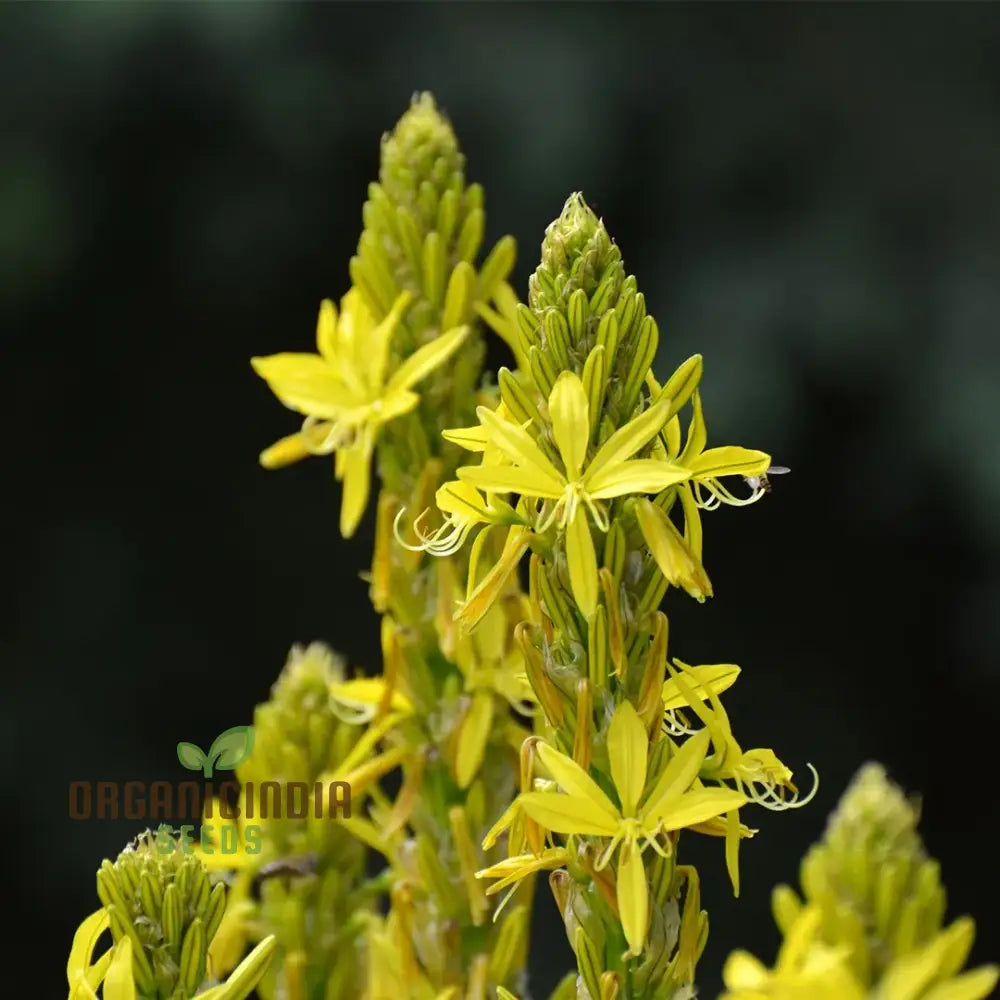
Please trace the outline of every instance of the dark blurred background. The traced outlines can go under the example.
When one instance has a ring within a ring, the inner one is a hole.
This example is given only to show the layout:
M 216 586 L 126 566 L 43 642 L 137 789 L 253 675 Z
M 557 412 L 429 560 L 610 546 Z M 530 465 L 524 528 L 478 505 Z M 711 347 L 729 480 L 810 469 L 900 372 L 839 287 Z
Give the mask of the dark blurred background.
M 981 926 L 973 960 L 1000 959 L 995 846 L 1000 815 L 994 761 L 1000 669 L 1000 458 L 995 438 L 1000 396 L 1000 7 L 983 4 L 870 5 L 134 4 L 6 5 L 0 12 L 0 294 L 6 417 L 2 742 L 8 913 L 45 958 L 22 963 L 37 996 L 64 996 L 64 963 L 75 924 L 95 906 L 94 869 L 137 832 L 127 823 L 69 821 L 68 781 L 172 777 L 178 739 L 207 745 L 221 729 L 250 720 L 294 641 L 327 640 L 359 666 L 377 667 L 377 623 L 358 575 L 369 563 L 372 517 L 350 544 L 337 537 L 338 487 L 323 460 L 271 474 L 257 468 L 257 451 L 296 424 L 249 369 L 250 355 L 311 347 L 318 300 L 344 293 L 367 183 L 377 174 L 379 140 L 418 89 L 431 89 L 454 122 L 473 178 L 486 186 L 489 241 L 511 231 L 521 246 L 515 285 L 524 295 L 544 229 L 574 189 L 602 213 L 661 326 L 660 377 L 695 350 L 703 353 L 710 441 L 762 447 L 793 469 L 758 506 L 708 515 L 706 557 L 717 597 L 706 606 L 670 599 L 672 652 L 690 662 L 738 661 L 746 671 L 728 701 L 744 745 L 772 745 L 800 775 L 811 760 L 824 779 L 817 801 L 802 812 L 754 817 L 762 832 L 743 849 L 744 895 L 732 901 L 716 841 L 687 848 L 702 867 L 713 932 L 700 972 L 704 997 L 715 997 L 724 954 L 739 944 L 772 959 L 778 939 L 768 912 L 771 885 L 796 878 L 798 861 L 858 765 L 874 757 L 925 800 L 924 834 L 950 888 L 951 914 L 973 912 Z M 534 995 L 542 998 L 572 960 L 546 889 L 535 928 Z M 7 977 L 20 973 L 10 946 Z

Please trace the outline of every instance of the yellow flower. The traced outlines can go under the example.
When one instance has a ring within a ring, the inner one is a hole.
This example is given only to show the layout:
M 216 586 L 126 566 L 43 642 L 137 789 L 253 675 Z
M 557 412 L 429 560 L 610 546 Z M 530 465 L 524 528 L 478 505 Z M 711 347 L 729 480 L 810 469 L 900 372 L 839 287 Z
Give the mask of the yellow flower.
M 317 354 L 283 353 L 252 359 L 252 365 L 282 403 L 306 416 L 302 429 L 262 452 L 261 461 L 265 467 L 277 467 L 311 454 L 336 453 L 335 474 L 343 484 L 340 529 L 345 538 L 353 534 L 364 511 L 370 488 L 370 462 L 380 427 L 415 408 L 420 398 L 411 388 L 446 361 L 468 336 L 468 326 L 456 327 L 419 348 L 393 372 L 388 373 L 392 336 L 412 296 L 402 292 L 386 317 L 377 326 L 357 289 L 352 289 L 342 298 L 339 320 L 333 301 L 323 300 L 317 325 Z
M 133 974 L 132 939 L 127 936 L 123 937 L 94 964 L 90 965 L 92 954 L 99 938 L 108 927 L 107 911 L 103 908 L 84 919 L 75 934 L 67 969 L 70 989 L 69 1000 L 97 1000 L 96 988 L 103 982 L 102 1000 L 137 1000 L 138 995 Z M 243 1000 L 251 994 L 265 973 L 273 957 L 277 944 L 275 936 L 271 935 L 262 940 L 224 982 L 200 992 L 184 993 L 196 1000 Z
M 596 551 L 584 507 L 588 510 L 599 530 L 608 531 L 608 515 L 599 501 L 633 493 L 655 493 L 688 477 L 688 471 L 674 464 L 653 459 L 632 459 L 633 455 L 651 441 L 661 429 L 669 414 L 670 400 L 660 400 L 612 435 L 587 462 L 590 433 L 589 401 L 579 376 L 565 370 L 556 380 L 547 403 L 552 431 L 563 469 L 557 469 L 526 430 L 481 406 L 477 410 L 487 441 L 507 457 L 513 465 L 486 464 L 459 468 L 458 479 L 480 489 L 496 493 L 514 493 L 544 501 L 535 528 L 542 533 L 555 523 L 565 534 L 568 566 L 572 592 L 582 614 L 588 617 L 596 610 L 598 594 Z
M 536 749 L 541 761 L 564 792 L 526 792 L 519 797 L 522 808 L 534 820 L 553 833 L 611 838 L 594 866 L 598 870 L 605 868 L 620 845 L 617 875 L 617 897 L 623 929 L 632 954 L 641 954 L 649 927 L 649 899 L 642 851 L 647 845 L 665 857 L 671 849 L 658 841 L 661 834 L 698 824 L 746 804 L 743 793 L 724 788 L 693 788 L 709 745 L 709 734 L 703 730 L 682 745 L 647 792 L 649 738 L 632 704 L 624 701 L 616 710 L 608 729 L 608 746 L 611 774 L 620 805 L 615 805 L 590 776 L 571 759 L 541 742 Z
M 692 667 L 678 660 L 668 661 L 667 668 L 671 676 L 664 686 L 667 728 L 674 736 L 693 732 L 674 714 L 681 698 L 707 728 L 700 731 L 711 735 L 714 753 L 706 759 L 700 773 L 703 778 L 719 782 L 731 781 L 750 801 L 773 811 L 800 807 L 810 802 L 818 790 L 819 776 L 812 764 L 807 764 L 815 779 L 812 789 L 803 797 L 792 782 L 792 773 L 771 749 L 761 748 L 744 751 L 734 738 L 728 716 L 717 694 L 735 682 L 740 669 L 731 664 Z M 727 815 L 726 840 L 726 861 L 735 895 L 739 894 L 738 851 L 743 834 L 737 809 Z M 711 702 L 713 710 L 706 708 L 705 699 Z
M 847 964 L 849 949 L 845 947 L 830 947 L 817 938 L 822 918 L 818 908 L 808 906 L 800 915 L 784 940 L 774 970 L 768 970 L 756 957 L 740 950 L 730 955 L 723 969 L 723 979 L 727 990 L 719 1000 L 867 1000 L 865 992 L 856 981 Z
M 695 388 L 691 394 L 692 416 L 682 450 L 679 418 L 674 416 L 666 426 L 658 442 L 664 458 L 688 469 L 691 478 L 678 486 L 678 495 L 684 517 L 684 543 L 699 566 L 702 560 L 703 536 L 699 510 L 710 510 L 722 505 L 743 506 L 756 502 L 765 494 L 765 473 L 770 468 L 771 458 L 766 452 L 735 446 L 723 446 L 706 450 L 707 430 L 699 391 Z M 748 497 L 737 497 L 721 482 L 723 477 L 739 476 L 752 487 Z M 649 378 L 651 392 L 659 390 L 655 379 Z M 700 366 L 695 377 L 700 379 Z

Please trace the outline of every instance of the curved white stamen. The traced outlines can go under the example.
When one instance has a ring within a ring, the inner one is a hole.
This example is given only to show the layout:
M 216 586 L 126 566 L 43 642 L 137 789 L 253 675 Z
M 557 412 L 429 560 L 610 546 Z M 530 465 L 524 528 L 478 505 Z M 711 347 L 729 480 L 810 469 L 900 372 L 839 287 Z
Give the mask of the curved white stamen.
M 777 812 L 800 807 L 809 803 L 816 795 L 819 785 L 819 775 L 812 763 L 806 763 L 813 776 L 813 786 L 804 797 L 797 789 L 790 798 L 785 798 L 784 791 L 788 785 L 761 777 L 742 777 L 737 780 L 745 794 L 756 804 L 771 811 Z M 757 789 L 756 785 L 764 785 Z
M 460 549 L 474 526 L 473 522 L 467 522 L 449 515 L 441 527 L 426 534 L 420 524 L 430 511 L 423 511 L 411 524 L 412 531 L 421 541 L 416 546 L 403 540 L 399 530 L 399 523 L 406 510 L 405 506 L 397 513 L 393 523 L 393 533 L 398 543 L 404 548 L 410 551 L 423 551 L 438 557 L 452 555 Z

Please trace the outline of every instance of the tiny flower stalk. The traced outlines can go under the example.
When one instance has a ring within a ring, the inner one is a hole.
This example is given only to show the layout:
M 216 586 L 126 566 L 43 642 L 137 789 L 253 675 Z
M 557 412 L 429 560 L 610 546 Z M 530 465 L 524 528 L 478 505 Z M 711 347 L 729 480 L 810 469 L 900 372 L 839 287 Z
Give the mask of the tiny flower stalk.
M 522 774 L 519 796 L 486 838 L 487 847 L 507 838 L 508 858 L 479 870 L 492 895 L 510 892 L 522 878 L 548 869 L 579 967 L 579 997 L 665 1000 L 689 995 L 707 931 L 697 872 L 677 861 L 682 830 L 725 838 L 733 888 L 738 889 L 737 845 L 754 832 L 739 820 L 742 808 L 769 803 L 791 779 L 773 755 L 759 758 L 738 750 L 716 696 L 725 677 L 697 667 L 690 682 L 676 681 L 667 652 L 668 619 L 658 606 L 671 586 L 703 601 L 714 593 L 703 565 L 702 511 L 745 501 L 732 482 L 763 475 L 772 462 L 766 453 L 736 446 L 709 447 L 700 391 L 702 357 L 685 360 L 661 386 L 650 369 L 659 345 L 658 328 L 608 232 L 578 194 L 546 232 L 540 265 L 530 280 L 528 302 L 513 308 L 519 364 L 498 374 L 499 401 L 479 403 L 474 424 L 444 431 L 471 456 L 438 498 L 444 526 L 437 535 L 422 534 L 425 550 L 455 552 L 468 543 L 470 570 L 457 621 L 475 637 L 523 555 L 530 552 L 528 603 L 514 631 L 538 709 L 527 775 Z M 495 532 L 505 539 L 499 558 L 487 565 L 487 544 Z M 691 410 L 686 437 L 679 422 L 685 407 Z M 761 770 L 766 772 L 765 794 L 755 791 Z

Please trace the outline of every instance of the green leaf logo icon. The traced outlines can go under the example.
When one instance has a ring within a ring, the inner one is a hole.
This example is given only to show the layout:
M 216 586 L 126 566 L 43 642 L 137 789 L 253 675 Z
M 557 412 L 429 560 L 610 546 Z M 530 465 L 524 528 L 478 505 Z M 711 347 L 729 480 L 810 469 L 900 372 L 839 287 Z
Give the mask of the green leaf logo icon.
M 177 743 L 177 757 L 182 766 L 190 770 L 201 770 L 205 778 L 212 778 L 214 769 L 233 770 L 250 757 L 254 743 L 254 731 L 251 725 L 233 727 L 225 731 L 214 740 L 206 755 L 196 744 L 185 742 Z

